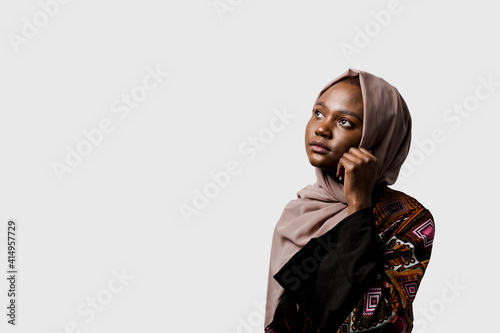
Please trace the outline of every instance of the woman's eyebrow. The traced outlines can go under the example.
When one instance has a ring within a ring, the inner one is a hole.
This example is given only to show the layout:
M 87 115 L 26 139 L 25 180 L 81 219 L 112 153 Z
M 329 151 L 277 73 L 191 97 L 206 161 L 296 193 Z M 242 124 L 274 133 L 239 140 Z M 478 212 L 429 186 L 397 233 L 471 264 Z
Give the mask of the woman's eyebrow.
M 356 118 L 362 123 L 363 123 L 363 121 L 357 113 L 347 110 L 343 109 L 339 109 L 338 112 L 352 116 Z M 319 105 L 327 109 L 328 111 L 328 109 L 324 103 L 322 102 L 317 102 L 316 105 Z

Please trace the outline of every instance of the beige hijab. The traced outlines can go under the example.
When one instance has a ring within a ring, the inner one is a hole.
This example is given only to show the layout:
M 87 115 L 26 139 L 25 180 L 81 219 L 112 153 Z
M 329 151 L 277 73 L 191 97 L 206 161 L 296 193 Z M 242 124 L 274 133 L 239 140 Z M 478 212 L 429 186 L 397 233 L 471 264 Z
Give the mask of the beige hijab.
M 319 168 L 315 168 L 317 179 L 315 184 L 309 185 L 297 192 L 297 199 L 291 200 L 284 209 L 282 214 L 276 225 L 273 235 L 268 282 L 265 319 L 265 328 L 271 323 L 280 297 L 284 290 L 273 277 L 290 258 L 312 238 L 319 237 L 331 229 L 347 216 L 347 203 L 343 186 Z M 401 167 L 409 151 L 411 138 L 411 117 L 406 104 L 397 89 L 381 78 L 360 70 L 348 69 L 347 71 L 326 85 L 321 91 L 316 100 L 335 83 L 345 77 L 359 75 L 364 107 L 364 123 L 360 147 L 371 149 L 373 154 L 379 159 L 379 169 L 376 183 L 393 184 L 396 180 Z

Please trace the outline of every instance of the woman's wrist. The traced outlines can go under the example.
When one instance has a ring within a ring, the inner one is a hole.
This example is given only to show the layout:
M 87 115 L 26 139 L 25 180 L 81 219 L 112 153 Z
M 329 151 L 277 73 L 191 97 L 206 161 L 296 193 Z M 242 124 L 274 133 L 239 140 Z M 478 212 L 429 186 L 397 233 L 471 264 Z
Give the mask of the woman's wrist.
M 348 202 L 348 216 L 360 210 L 371 207 L 371 198 L 366 198 L 358 201 Z

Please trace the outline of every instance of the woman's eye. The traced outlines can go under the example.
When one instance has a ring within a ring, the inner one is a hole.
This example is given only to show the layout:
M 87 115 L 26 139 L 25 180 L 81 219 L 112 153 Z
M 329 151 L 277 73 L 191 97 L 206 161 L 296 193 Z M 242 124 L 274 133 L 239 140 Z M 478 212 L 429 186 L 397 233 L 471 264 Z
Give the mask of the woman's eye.
M 341 119 L 340 121 L 339 119 L 339 122 L 342 126 L 347 127 L 352 127 L 352 125 L 349 121 L 345 119 Z
M 319 110 L 315 110 L 314 113 L 315 117 L 316 115 L 317 117 L 322 115 L 320 111 Z

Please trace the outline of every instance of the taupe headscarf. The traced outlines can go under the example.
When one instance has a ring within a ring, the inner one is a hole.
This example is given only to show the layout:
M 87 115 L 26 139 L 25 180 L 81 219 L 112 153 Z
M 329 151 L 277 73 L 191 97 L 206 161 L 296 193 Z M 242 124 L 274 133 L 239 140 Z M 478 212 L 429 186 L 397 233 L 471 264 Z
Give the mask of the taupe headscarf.
M 335 226 L 347 216 L 347 203 L 343 185 L 319 168 L 315 168 L 317 183 L 309 185 L 297 192 L 297 199 L 291 200 L 284 209 L 282 214 L 275 227 L 272 242 L 267 294 L 265 321 L 265 328 L 271 323 L 280 297 L 284 290 L 273 277 L 290 258 L 297 252 L 312 238 L 319 237 Z M 347 71 L 326 85 L 318 95 L 315 104 L 320 96 L 334 84 L 343 78 L 350 76 L 359 76 L 363 99 L 364 115 L 362 135 L 359 147 L 370 149 L 380 162 L 376 184 L 385 183 L 389 186 L 396 181 L 401 167 L 409 151 L 411 139 L 411 117 L 407 106 L 397 89 L 381 78 L 360 70 L 348 69 Z

